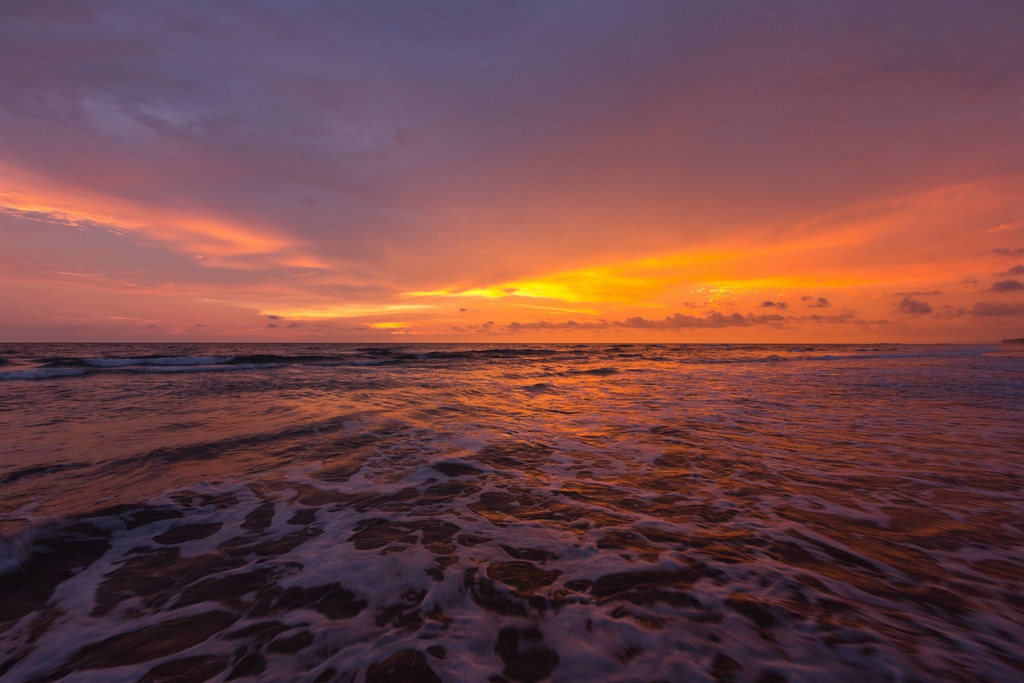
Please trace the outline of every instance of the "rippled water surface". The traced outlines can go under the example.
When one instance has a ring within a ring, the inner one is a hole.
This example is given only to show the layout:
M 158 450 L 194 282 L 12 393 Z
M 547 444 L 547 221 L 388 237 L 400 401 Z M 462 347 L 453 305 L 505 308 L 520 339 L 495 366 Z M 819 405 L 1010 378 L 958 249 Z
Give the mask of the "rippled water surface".
M 0 671 L 4 681 L 345 681 L 358 683 L 592 681 L 1021 681 L 1024 677 L 1024 355 L 1000 346 L 626 346 L 6 345 L 0 349 Z

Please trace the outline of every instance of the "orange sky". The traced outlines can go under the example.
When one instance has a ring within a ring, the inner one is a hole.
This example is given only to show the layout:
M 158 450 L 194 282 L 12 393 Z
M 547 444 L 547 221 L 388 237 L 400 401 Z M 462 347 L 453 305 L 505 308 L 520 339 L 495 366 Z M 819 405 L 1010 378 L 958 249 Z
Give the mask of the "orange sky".
M 737 13 L 721 3 L 523 3 L 503 9 L 442 5 L 427 17 L 400 3 L 376 9 L 311 5 L 315 12 L 256 7 L 212 10 L 200 3 L 169 7 L 9 5 L 0 11 L 0 190 L 0 341 L 611 341 L 988 342 L 1024 335 L 1024 17 L 1013 4 L 937 9 L 910 3 L 790 3 Z

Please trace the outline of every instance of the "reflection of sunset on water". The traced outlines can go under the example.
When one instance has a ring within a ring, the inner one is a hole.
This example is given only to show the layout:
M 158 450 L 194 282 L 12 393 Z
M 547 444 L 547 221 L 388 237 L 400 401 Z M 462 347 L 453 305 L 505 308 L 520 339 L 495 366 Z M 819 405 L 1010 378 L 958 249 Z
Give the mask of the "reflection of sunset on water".
M 104 345 L 0 346 L 0 429 L 6 429 L 0 528 L 27 569 L 0 589 L 13 681 L 116 674 L 131 680 L 179 667 L 220 679 L 246 674 L 273 680 L 359 675 L 370 681 L 562 680 L 566 681 L 677 680 L 691 673 L 745 680 L 881 680 L 894 670 L 923 681 L 979 677 L 1010 681 L 1022 663 L 1020 610 L 1007 597 L 1020 587 L 1022 510 L 1019 405 L 998 377 L 1021 371 L 1021 353 L 1013 347 L 862 345 L 563 345 Z

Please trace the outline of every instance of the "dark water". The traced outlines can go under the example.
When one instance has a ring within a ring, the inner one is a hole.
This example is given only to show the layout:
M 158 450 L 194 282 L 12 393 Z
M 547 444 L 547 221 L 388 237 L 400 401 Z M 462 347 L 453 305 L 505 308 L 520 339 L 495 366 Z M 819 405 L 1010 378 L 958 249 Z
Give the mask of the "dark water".
M 1024 358 L 1010 347 L 920 346 L 426 346 L 0 345 L 0 673 L 5 681 L 212 681 L 233 680 L 393 682 L 470 681 L 1024 681 Z

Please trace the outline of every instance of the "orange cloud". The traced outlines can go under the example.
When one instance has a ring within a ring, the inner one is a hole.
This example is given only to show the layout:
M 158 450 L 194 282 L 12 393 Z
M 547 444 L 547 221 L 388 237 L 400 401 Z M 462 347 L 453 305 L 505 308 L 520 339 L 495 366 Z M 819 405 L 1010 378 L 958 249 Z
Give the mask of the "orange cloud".
M 264 256 L 279 265 L 296 267 L 323 268 L 322 262 L 299 252 L 302 245 L 265 226 L 242 226 L 207 215 L 199 211 L 190 212 L 106 196 L 64 186 L 0 166 L 0 212 L 18 217 L 78 227 L 100 227 L 123 234 L 137 233 L 163 243 L 172 249 L 220 265 L 241 267 L 244 257 Z

